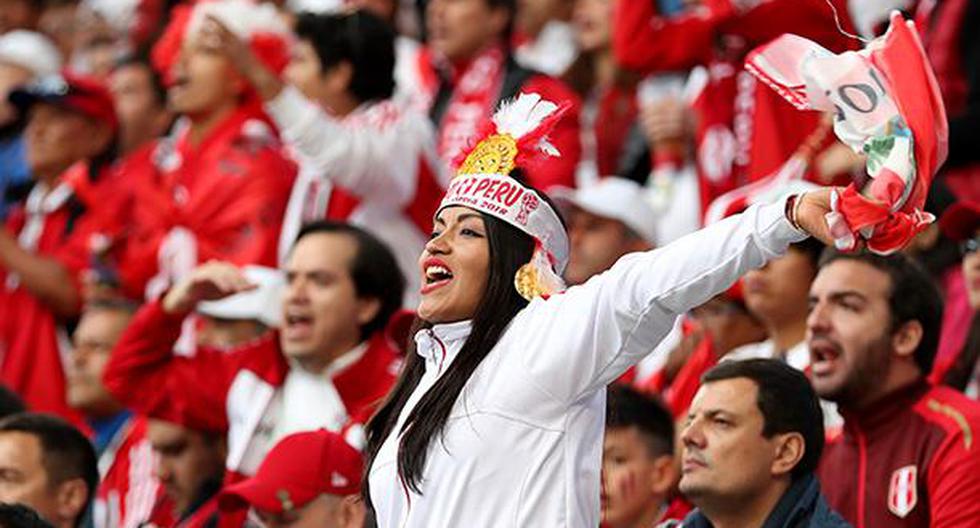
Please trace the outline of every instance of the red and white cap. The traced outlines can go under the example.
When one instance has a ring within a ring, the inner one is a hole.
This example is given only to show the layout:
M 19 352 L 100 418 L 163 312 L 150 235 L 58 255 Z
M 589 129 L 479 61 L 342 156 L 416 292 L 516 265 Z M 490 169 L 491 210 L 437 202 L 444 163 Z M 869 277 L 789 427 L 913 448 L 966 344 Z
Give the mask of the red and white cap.
M 545 137 L 568 108 L 568 103 L 560 105 L 543 99 L 537 94 L 521 93 L 516 99 L 502 103 L 490 122 L 484 126 L 478 142 L 465 156 L 437 211 L 453 206 L 463 206 L 492 216 L 506 222 L 534 238 L 536 246 L 532 260 L 518 271 L 514 284 L 520 294 L 529 300 L 536 296 L 556 293 L 566 288 L 561 276 L 569 259 L 569 242 L 566 230 L 558 213 L 532 189 L 509 175 L 516 167 L 526 167 L 539 161 L 541 154 L 558 157 L 560 153 Z
M 92 77 L 65 72 L 61 75 L 51 75 L 39 78 L 32 83 L 12 91 L 8 97 L 9 101 L 22 112 L 26 112 L 36 103 L 48 103 L 81 114 L 101 123 L 115 131 L 119 125 L 112 96 L 107 87 L 99 80 Z
M 219 507 L 225 511 L 233 511 L 248 507 L 272 513 L 282 513 L 301 508 L 322 494 L 344 496 L 359 493 L 364 462 L 360 453 L 344 441 L 339 434 L 325 430 L 318 430 L 292 434 L 282 439 L 268 453 L 254 476 L 225 488 L 218 497 Z

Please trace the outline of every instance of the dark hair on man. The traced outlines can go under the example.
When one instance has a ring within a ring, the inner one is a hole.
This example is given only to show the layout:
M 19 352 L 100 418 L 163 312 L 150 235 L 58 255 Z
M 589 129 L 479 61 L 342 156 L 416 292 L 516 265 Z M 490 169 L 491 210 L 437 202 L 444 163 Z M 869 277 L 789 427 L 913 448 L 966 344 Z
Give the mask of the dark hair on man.
M 6 385 L 0 384 L 0 418 L 25 411 L 26 407 L 21 398 L 8 387 Z
M 29 507 L 22 504 L 16 504 L 0 503 L 0 528 L 53 528 L 52 525 L 40 517 L 38 513 Z
M 373 235 L 357 227 L 347 223 L 324 220 L 303 225 L 296 239 L 296 244 L 306 236 L 319 233 L 340 234 L 349 236 L 355 240 L 357 248 L 350 266 L 350 273 L 358 298 L 374 298 L 380 300 L 381 306 L 374 318 L 360 327 L 361 339 L 368 339 L 373 333 L 384 328 L 391 317 L 402 305 L 406 281 L 390 249 Z
M 327 70 L 343 62 L 348 62 L 352 68 L 352 76 L 348 90 L 361 102 L 391 98 L 395 87 L 394 72 L 395 62 L 395 32 L 384 20 L 370 12 L 362 9 L 351 13 L 322 15 L 306 13 L 299 15 L 296 24 L 296 34 L 302 40 L 310 42 L 316 52 L 323 70 Z
M 607 389 L 606 429 L 635 427 L 646 444 L 650 457 L 656 457 L 674 454 L 674 427 L 672 415 L 659 401 L 625 385 L 615 384 Z
M 794 481 L 815 471 L 823 450 L 825 438 L 822 412 L 818 398 L 810 383 L 803 373 L 779 360 L 771 359 L 752 359 L 740 361 L 724 361 L 706 372 L 701 378 L 702 384 L 738 378 L 746 378 L 754 382 L 758 388 L 757 405 L 764 419 L 762 435 L 767 438 L 779 434 L 797 432 L 803 437 L 805 448 L 803 456 L 790 473 Z
M 926 375 L 931 372 L 938 345 L 943 317 L 943 299 L 938 287 L 928 273 L 915 261 L 906 255 L 898 253 L 884 256 L 868 252 L 842 253 L 830 250 L 822 256 L 820 263 L 821 268 L 839 260 L 848 260 L 862 262 L 871 266 L 889 276 L 891 288 L 888 298 L 891 319 L 889 327 L 892 333 L 907 322 L 918 321 L 922 327 L 923 333 L 921 340 L 914 353 L 914 359 L 922 374 Z
M 32 435 L 38 439 L 42 452 L 41 458 L 49 484 L 56 485 L 75 479 L 83 479 L 87 488 L 87 502 L 91 502 L 95 494 L 99 480 L 96 453 L 91 443 L 81 432 L 66 421 L 55 416 L 37 413 L 18 413 L 0 420 L 0 434 L 16 432 Z M 79 526 L 84 516 L 80 514 L 75 524 Z
M 814 274 L 818 268 L 821 256 L 826 247 L 821 241 L 813 237 L 809 237 L 801 242 L 794 243 L 789 246 L 792 249 L 800 252 L 806 255 L 811 262 Z
M 114 65 L 115 70 L 121 69 L 125 67 L 135 66 L 139 66 L 144 68 L 149 76 L 150 83 L 155 102 L 158 106 L 165 107 L 167 104 L 167 89 L 162 78 L 153 65 L 149 57 L 146 53 L 140 53 L 128 54 L 116 61 Z

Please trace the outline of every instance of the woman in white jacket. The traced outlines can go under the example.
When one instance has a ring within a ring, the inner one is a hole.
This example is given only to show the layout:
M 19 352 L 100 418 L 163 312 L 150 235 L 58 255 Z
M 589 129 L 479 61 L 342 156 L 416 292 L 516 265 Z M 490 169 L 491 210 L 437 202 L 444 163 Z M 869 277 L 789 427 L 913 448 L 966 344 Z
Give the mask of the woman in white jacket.
M 467 157 L 435 216 L 435 229 L 420 258 L 422 285 L 415 341 L 397 386 L 368 427 L 367 498 L 380 527 L 590 527 L 599 525 L 600 471 L 606 385 L 655 348 L 679 315 L 729 287 L 740 275 L 785 252 L 788 245 L 812 234 L 830 241 L 822 216 L 829 210 L 829 190 L 815 191 L 777 204 L 757 206 L 658 250 L 625 256 L 609 271 L 562 293 L 559 277 L 567 260 L 568 239 L 558 215 L 545 196 L 507 176 L 527 155 L 528 146 L 542 145 L 542 134 L 556 117 L 555 105 L 526 94 L 494 117 L 495 128 Z

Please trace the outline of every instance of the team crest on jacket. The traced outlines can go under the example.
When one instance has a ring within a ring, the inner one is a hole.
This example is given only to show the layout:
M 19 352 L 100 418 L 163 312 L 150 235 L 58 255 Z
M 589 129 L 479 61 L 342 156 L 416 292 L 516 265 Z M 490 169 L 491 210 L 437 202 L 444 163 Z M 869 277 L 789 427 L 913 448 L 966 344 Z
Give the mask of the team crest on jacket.
M 892 474 L 890 482 L 888 500 L 888 508 L 895 515 L 901 518 L 905 518 L 915 507 L 917 503 L 917 487 L 916 483 L 917 475 L 917 468 L 914 464 L 895 470 Z

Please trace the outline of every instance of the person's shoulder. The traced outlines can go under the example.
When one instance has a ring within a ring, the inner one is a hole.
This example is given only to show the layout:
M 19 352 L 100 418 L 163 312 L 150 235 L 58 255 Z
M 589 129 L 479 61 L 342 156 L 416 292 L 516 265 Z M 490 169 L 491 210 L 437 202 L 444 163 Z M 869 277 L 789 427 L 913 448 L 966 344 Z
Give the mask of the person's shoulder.
M 974 431 L 980 430 L 980 403 L 949 387 L 941 385 L 937 385 L 930 388 L 916 404 L 916 411 L 925 419 L 933 423 L 941 424 L 949 431 L 960 431 L 972 437 Z
M 940 435 L 936 439 L 938 443 L 933 463 L 954 464 L 965 462 L 972 466 L 980 465 L 980 458 L 976 457 L 974 445 L 977 440 L 976 435 L 980 428 L 980 403 L 972 400 L 951 388 L 943 386 L 935 386 L 926 391 L 913 408 L 914 413 Z
M 823 495 L 820 495 L 806 528 L 851 528 L 851 525 L 838 513 L 830 507 Z

